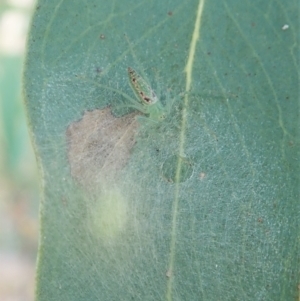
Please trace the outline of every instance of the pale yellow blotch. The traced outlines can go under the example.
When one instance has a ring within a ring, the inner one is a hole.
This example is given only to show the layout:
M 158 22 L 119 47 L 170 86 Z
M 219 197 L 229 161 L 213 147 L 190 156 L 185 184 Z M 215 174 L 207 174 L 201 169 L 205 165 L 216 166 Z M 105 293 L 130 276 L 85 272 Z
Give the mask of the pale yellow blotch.
M 127 203 L 125 198 L 117 188 L 111 190 L 105 191 L 92 209 L 91 214 L 92 230 L 93 234 L 105 242 L 111 243 L 116 239 L 122 234 L 126 231 L 126 226 L 128 218 Z

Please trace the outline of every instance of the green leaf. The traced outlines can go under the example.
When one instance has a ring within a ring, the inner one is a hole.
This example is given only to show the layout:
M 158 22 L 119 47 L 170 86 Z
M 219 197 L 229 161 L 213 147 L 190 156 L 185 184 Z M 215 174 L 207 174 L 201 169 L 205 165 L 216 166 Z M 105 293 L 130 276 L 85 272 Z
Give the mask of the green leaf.
M 297 13 L 298 2 L 260 1 L 170 1 L 40 1 L 35 12 L 28 41 L 28 50 L 24 80 L 24 92 L 32 134 L 43 177 L 44 198 L 41 207 L 41 230 L 37 278 L 37 300 L 294 300 L 298 297 L 299 269 L 299 95 Z M 165 107 L 171 107 L 165 119 L 159 123 L 131 108 L 136 101 L 128 81 L 127 67 L 135 69 L 151 87 Z

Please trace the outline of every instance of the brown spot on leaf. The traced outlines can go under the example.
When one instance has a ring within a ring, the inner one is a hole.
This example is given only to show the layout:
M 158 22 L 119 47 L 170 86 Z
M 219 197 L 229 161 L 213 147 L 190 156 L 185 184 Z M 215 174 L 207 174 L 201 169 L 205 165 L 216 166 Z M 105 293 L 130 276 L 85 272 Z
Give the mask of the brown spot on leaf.
M 67 128 L 66 135 L 68 147 L 68 158 L 72 176 L 82 185 L 88 190 L 97 191 L 99 186 L 101 187 L 104 181 L 115 181 L 119 171 L 125 166 L 130 156 L 131 150 L 135 143 L 135 135 L 138 127 L 138 123 L 135 117 L 139 114 L 138 111 L 121 117 L 115 117 L 111 112 L 111 107 L 104 108 L 106 109 L 89 111 L 85 112 L 81 120 L 74 122 Z

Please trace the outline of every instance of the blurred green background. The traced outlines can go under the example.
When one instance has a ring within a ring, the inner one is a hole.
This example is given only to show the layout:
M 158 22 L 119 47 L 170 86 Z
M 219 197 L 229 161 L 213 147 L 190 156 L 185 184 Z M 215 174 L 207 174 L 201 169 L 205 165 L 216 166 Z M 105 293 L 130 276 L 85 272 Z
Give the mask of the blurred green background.
M 25 50 L 26 37 L 35 0 L 0 0 L 0 146 L 0 268 L 0 301 L 34 300 L 34 282 L 38 235 L 38 220 L 39 186 L 36 163 L 26 123 L 26 117 L 22 100 L 22 73 Z

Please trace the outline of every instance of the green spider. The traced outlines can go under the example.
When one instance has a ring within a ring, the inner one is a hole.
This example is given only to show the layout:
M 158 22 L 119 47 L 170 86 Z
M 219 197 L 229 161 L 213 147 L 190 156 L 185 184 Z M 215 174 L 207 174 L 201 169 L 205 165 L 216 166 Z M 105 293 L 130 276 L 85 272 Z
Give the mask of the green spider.
M 156 94 L 151 87 L 135 70 L 128 66 L 128 70 L 129 82 L 131 87 L 138 101 L 134 100 L 134 103 L 130 105 L 130 106 L 135 108 L 141 112 L 149 116 L 149 118 L 155 121 L 160 121 L 165 119 L 166 115 L 169 111 L 169 106 L 164 106 L 158 98 Z

